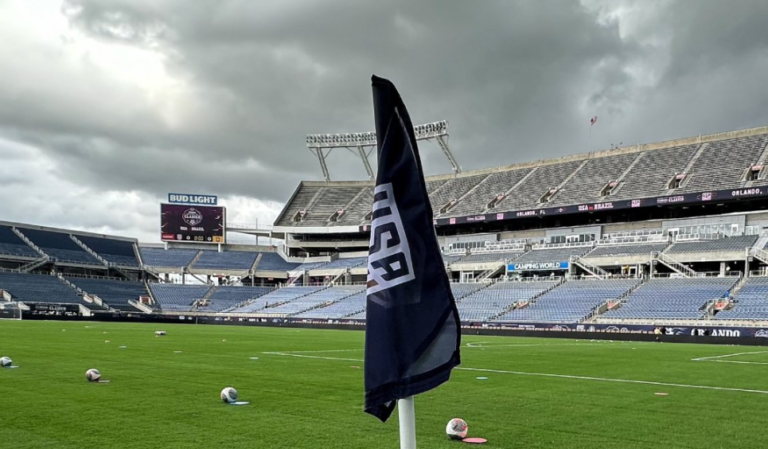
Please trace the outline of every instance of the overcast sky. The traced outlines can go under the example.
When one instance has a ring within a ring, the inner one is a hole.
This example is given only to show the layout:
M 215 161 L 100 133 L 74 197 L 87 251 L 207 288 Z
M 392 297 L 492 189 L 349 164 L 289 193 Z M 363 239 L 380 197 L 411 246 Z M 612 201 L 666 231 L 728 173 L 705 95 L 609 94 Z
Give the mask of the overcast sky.
M 159 241 L 159 204 L 169 192 L 219 194 L 232 222 L 271 222 L 301 180 L 321 180 L 319 166 L 305 146 L 306 133 L 373 131 L 370 74 L 391 78 L 400 89 L 415 124 L 448 119 L 451 149 L 464 169 L 482 168 L 590 151 L 589 118 L 599 116 L 591 137 L 593 149 L 670 139 L 768 124 L 768 3 L 764 0 L 726 1 L 586 0 L 579 1 L 403 0 L 375 1 L 301 0 L 215 1 L 163 0 L 0 0 L 0 219 L 130 236 L 153 242 Z M 328 160 L 333 179 L 364 179 L 362 164 L 351 154 L 336 149 Z M 425 168 L 431 175 L 451 171 L 436 145 L 421 146 Z

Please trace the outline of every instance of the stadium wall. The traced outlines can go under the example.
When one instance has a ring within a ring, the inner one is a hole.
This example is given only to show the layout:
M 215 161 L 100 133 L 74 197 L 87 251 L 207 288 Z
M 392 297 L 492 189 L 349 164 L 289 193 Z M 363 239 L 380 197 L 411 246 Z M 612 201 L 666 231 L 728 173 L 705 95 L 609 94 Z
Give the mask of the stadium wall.
M 504 336 L 623 341 L 631 341 L 760 346 L 768 346 L 768 330 L 755 328 L 677 327 L 666 329 L 667 334 L 655 334 L 654 326 L 594 326 L 594 331 L 570 329 L 561 325 L 542 324 L 544 325 L 526 324 L 516 328 L 463 326 L 462 333 L 468 335 Z M 334 323 L 306 322 L 299 320 L 280 320 L 260 318 L 227 318 L 210 316 L 129 314 L 101 313 L 91 317 L 71 316 L 23 315 L 23 319 L 36 320 L 52 320 L 86 322 L 108 322 L 151 323 L 159 325 L 175 324 L 200 325 L 228 325 L 266 327 L 281 327 L 305 329 L 366 330 L 362 322 L 351 324 L 338 322 Z

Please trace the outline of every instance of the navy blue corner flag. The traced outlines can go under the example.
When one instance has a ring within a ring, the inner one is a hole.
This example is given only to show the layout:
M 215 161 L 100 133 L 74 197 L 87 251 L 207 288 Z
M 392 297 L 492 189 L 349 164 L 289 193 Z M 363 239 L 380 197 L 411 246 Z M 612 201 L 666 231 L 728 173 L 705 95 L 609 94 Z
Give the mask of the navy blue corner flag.
M 378 170 L 374 196 L 368 265 L 365 358 L 365 411 L 385 421 L 390 417 L 397 400 L 428 391 L 449 380 L 452 368 L 460 364 L 460 322 L 434 229 L 432 211 L 425 183 L 412 123 L 398 91 L 390 81 L 373 76 L 372 80 L 378 151 Z

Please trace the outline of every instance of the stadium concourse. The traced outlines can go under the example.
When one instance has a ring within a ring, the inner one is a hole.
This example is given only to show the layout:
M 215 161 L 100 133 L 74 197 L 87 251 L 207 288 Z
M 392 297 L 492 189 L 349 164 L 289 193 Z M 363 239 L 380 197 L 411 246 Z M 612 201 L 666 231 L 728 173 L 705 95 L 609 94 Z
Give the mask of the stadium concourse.
M 427 183 L 446 268 L 463 322 L 488 326 L 535 323 L 590 325 L 739 326 L 759 328 L 768 324 L 768 212 L 764 211 L 768 188 L 768 128 L 757 128 L 456 174 L 428 177 Z M 64 313 L 97 317 L 103 313 L 207 315 L 354 323 L 365 319 L 365 296 L 372 182 L 301 182 L 268 233 L 283 242 L 278 246 L 193 244 L 143 244 L 133 239 L 0 221 L 0 300 L 18 303 L 27 314 L 54 315 Z M 231 228 L 227 232 L 250 232 Z

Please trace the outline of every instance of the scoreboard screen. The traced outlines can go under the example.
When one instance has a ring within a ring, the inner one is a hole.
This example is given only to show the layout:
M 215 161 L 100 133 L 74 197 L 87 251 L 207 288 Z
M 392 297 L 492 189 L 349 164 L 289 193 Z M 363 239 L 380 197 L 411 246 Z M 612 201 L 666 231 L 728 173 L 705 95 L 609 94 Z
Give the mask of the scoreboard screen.
M 226 218 L 226 208 L 218 206 L 186 205 L 171 204 L 161 204 L 161 241 L 178 241 L 202 243 L 225 243 L 226 232 L 225 228 Z

